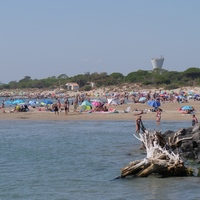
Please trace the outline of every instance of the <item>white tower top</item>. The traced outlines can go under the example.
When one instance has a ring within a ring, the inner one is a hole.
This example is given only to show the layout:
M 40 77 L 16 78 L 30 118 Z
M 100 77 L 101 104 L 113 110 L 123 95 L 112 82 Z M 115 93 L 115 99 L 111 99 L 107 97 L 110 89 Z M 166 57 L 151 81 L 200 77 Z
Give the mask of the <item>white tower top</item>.
M 164 57 L 162 56 L 159 57 L 161 58 L 152 58 L 151 61 L 153 68 L 154 69 L 158 68 L 161 69 L 164 61 Z

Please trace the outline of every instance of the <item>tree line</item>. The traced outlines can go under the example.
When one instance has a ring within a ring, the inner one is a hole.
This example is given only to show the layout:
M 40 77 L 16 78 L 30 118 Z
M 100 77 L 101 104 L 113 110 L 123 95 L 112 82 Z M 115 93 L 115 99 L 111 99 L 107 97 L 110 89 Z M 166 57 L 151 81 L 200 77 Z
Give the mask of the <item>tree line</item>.
M 174 71 L 170 71 L 163 69 L 155 69 L 150 71 L 146 70 L 140 70 L 133 72 L 131 72 L 125 76 L 121 73 L 114 72 L 109 75 L 105 72 L 100 73 L 94 72 L 96 73 L 91 73 L 87 72 L 83 74 L 79 74 L 69 78 L 66 74 L 62 74 L 57 77 L 55 76 L 50 77 L 42 79 L 33 79 L 29 76 L 26 76 L 22 79 L 18 81 L 11 81 L 7 84 L 0 83 L 0 90 L 7 89 L 17 89 L 32 88 L 36 88 L 40 89 L 45 88 L 53 89 L 54 88 L 61 87 L 65 88 L 65 84 L 68 82 L 75 82 L 79 84 L 81 90 L 89 91 L 92 87 L 87 83 L 94 82 L 97 88 L 99 87 L 103 87 L 115 85 L 119 85 L 125 83 L 139 83 L 145 86 L 159 87 L 163 87 L 166 89 L 175 89 L 184 86 L 200 86 L 200 69 L 193 67 L 182 72 Z

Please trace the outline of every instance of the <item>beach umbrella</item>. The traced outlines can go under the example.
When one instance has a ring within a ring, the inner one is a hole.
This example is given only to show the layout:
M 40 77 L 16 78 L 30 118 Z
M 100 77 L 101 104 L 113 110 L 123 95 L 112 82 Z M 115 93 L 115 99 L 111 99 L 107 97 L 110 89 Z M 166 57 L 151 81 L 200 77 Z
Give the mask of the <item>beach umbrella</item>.
M 21 106 L 22 105 L 28 105 L 24 102 L 20 103 L 17 104 Z
M 147 102 L 147 105 L 152 107 L 157 108 L 162 105 L 160 103 L 159 101 L 151 100 Z
M 46 99 L 41 102 L 47 105 L 48 104 L 53 104 L 53 102 L 49 100 Z
M 33 104 L 36 104 L 36 101 L 31 100 L 27 103 L 31 105 Z
M 40 105 L 42 106 L 46 106 L 47 104 L 43 102 L 41 102 Z
M 22 103 L 26 102 L 25 101 L 21 99 L 18 99 L 14 101 L 13 102 L 12 104 L 14 105 Z
M 32 100 L 28 102 L 29 105 L 33 107 L 37 106 L 36 105 L 36 101 Z
M 193 107 L 188 105 L 184 106 L 183 107 L 182 105 L 181 110 L 193 110 Z
M 4 105 L 13 105 L 13 101 L 8 100 L 4 102 Z
M 147 98 L 145 97 L 141 97 L 139 100 L 139 102 L 143 102 L 146 101 Z

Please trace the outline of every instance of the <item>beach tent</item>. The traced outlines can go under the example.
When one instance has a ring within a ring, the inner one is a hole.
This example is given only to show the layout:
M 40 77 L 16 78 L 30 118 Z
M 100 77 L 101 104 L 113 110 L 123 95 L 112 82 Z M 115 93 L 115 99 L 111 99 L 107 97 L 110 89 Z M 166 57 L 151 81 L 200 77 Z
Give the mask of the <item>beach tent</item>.
M 144 102 L 148 99 L 145 97 L 140 97 L 139 102 L 143 103 Z
M 109 105 L 118 105 L 117 99 L 107 99 Z
M 91 107 L 86 105 L 82 105 L 81 108 L 82 111 L 87 111 L 91 110 Z
M 91 106 L 93 105 L 89 102 L 85 100 L 85 101 L 82 102 L 81 106 Z

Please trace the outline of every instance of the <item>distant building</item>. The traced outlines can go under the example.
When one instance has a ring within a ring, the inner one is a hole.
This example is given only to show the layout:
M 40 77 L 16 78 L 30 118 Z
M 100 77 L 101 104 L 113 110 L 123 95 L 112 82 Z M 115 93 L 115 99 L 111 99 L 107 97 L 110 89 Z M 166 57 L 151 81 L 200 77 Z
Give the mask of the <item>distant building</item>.
M 164 57 L 162 56 L 159 57 L 161 58 L 152 58 L 151 61 L 153 68 L 154 69 L 158 69 L 156 68 L 161 69 L 164 61 Z
M 66 83 L 66 89 L 68 90 L 75 91 L 79 90 L 79 85 L 76 83 Z

